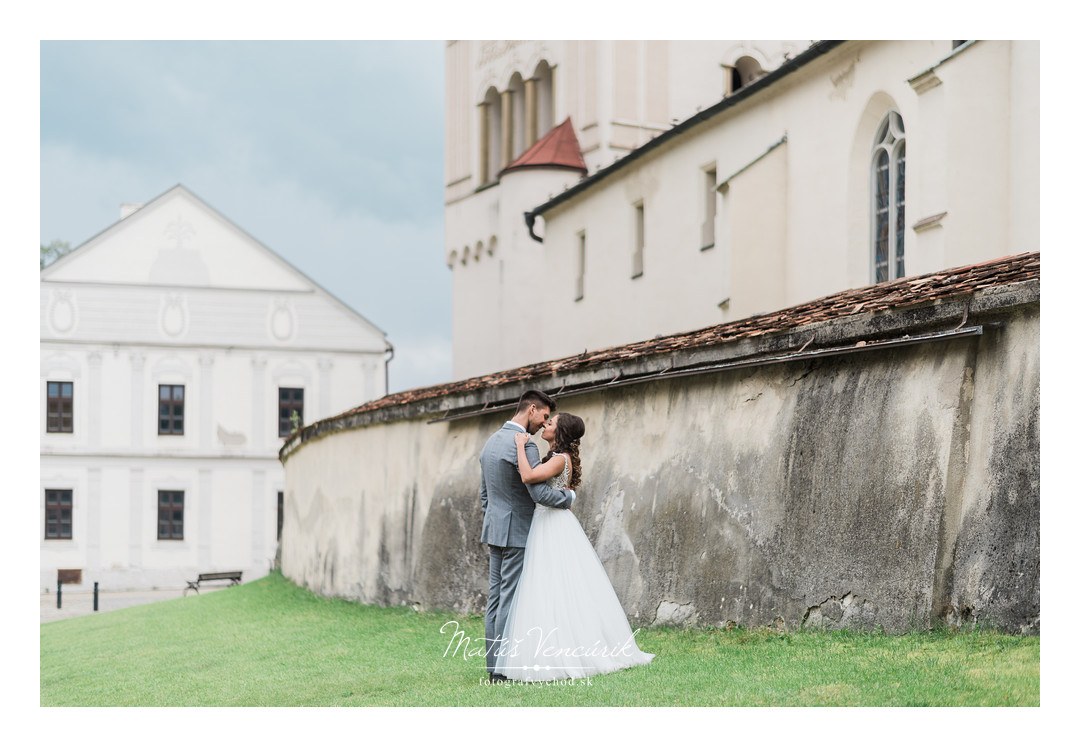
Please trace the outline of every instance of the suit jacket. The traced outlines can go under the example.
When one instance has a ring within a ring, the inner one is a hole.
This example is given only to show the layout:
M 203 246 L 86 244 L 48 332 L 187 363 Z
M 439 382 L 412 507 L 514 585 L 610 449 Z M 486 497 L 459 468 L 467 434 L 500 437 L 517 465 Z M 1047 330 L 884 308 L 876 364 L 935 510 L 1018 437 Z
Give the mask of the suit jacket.
M 487 441 L 480 454 L 481 472 L 480 499 L 484 514 L 481 542 L 497 547 L 525 547 L 536 503 L 557 508 L 569 508 L 575 495 L 572 491 L 552 488 L 545 483 L 527 485 L 523 483 L 518 469 L 517 452 L 514 435 L 521 432 L 507 423 L 494 433 Z M 525 445 L 526 457 L 533 467 L 540 463 L 538 447 L 530 441 Z

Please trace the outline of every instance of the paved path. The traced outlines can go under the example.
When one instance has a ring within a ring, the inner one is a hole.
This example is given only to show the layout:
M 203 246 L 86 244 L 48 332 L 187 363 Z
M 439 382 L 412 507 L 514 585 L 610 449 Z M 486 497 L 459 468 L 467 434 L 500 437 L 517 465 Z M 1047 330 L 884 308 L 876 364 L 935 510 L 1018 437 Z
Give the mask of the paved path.
M 93 609 L 93 591 L 69 591 L 65 589 L 62 594 L 62 608 L 57 610 L 55 589 L 49 594 L 41 594 L 40 621 L 42 623 L 90 614 L 103 614 L 109 611 L 176 598 L 183 596 L 183 588 L 133 591 L 99 591 L 99 611 L 95 613 Z M 215 586 L 199 590 L 204 595 L 228 586 Z M 190 592 L 189 596 L 194 596 L 195 592 Z

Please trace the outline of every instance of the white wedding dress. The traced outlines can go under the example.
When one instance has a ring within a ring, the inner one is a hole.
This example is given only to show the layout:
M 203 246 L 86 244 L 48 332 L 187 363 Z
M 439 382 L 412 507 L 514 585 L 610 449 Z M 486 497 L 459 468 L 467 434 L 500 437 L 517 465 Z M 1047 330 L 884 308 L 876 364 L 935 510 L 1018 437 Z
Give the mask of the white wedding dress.
M 639 650 L 624 612 L 601 562 L 576 517 L 570 510 L 537 505 L 527 540 L 519 585 L 508 614 L 503 643 L 497 650 L 495 672 L 513 680 L 542 681 L 580 678 L 649 663 L 655 655 Z M 555 488 L 566 487 L 569 475 L 569 461 L 564 456 L 564 471 L 547 482 Z

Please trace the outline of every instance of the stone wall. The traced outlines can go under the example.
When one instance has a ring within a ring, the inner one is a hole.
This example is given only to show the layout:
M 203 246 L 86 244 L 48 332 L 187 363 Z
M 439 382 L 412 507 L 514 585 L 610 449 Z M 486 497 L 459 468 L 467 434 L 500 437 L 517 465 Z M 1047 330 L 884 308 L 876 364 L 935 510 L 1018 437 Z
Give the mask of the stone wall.
M 578 413 L 588 425 L 582 446 L 583 482 L 574 510 L 600 557 L 633 624 L 825 626 L 898 632 L 940 624 L 973 624 L 1026 633 L 1039 632 L 1039 309 L 1037 281 L 963 305 L 942 305 L 817 325 L 814 339 L 853 343 L 963 325 L 982 325 L 981 334 L 804 360 L 664 379 L 559 398 L 560 410 Z M 486 548 L 480 544 L 479 452 L 486 438 L 509 416 L 506 411 L 428 424 L 438 413 L 463 404 L 450 398 L 343 422 L 284 452 L 287 490 L 281 565 L 286 576 L 318 593 L 378 604 L 479 612 L 486 597 Z M 798 334 L 745 341 L 713 356 L 797 347 Z M 553 392 L 555 382 L 534 383 Z M 599 382 L 611 371 L 592 372 Z

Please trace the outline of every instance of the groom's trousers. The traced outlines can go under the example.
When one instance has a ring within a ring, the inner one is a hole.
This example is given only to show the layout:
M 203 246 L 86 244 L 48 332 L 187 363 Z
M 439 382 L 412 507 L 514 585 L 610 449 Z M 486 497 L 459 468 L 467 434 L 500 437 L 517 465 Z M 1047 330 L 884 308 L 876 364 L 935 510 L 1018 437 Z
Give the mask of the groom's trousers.
M 525 548 L 521 547 L 504 547 L 489 546 L 490 553 L 489 564 L 489 593 L 486 611 L 485 630 L 486 666 L 489 673 L 494 672 L 497 651 L 504 640 L 504 631 L 510 606 L 516 593 L 522 570 Z

